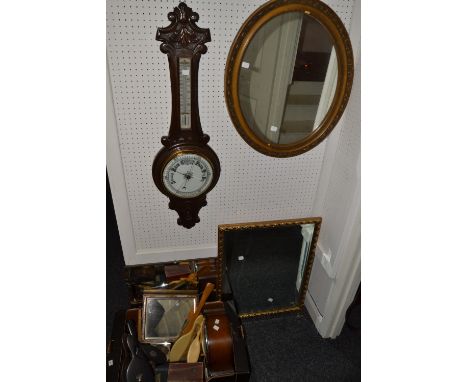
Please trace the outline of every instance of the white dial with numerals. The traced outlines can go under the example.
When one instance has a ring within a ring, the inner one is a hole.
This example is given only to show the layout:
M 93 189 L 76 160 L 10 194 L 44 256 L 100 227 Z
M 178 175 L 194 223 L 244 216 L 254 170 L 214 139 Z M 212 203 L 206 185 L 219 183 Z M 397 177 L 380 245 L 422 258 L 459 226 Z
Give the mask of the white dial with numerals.
M 193 198 L 201 195 L 208 189 L 213 179 L 213 171 L 211 163 L 201 155 L 189 153 L 191 154 L 182 153 L 176 156 L 167 163 L 163 171 L 163 181 L 166 188 L 169 192 L 181 198 Z

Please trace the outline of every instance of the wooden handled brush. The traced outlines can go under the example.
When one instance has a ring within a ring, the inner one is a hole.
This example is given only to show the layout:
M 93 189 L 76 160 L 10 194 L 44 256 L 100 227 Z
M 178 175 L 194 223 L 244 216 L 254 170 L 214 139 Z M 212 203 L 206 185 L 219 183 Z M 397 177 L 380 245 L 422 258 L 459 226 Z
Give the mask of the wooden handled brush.
M 169 362 L 177 362 L 186 360 L 188 350 L 191 344 L 197 337 L 200 330 L 202 326 L 205 318 L 201 315 L 199 315 L 192 326 L 192 329 L 187 333 L 182 335 L 176 340 L 171 349 L 169 356 Z
M 189 313 L 185 324 L 178 338 L 172 346 L 169 358 L 170 362 L 177 362 L 185 359 L 188 350 L 191 344 L 197 335 L 204 318 L 200 313 L 201 313 L 206 301 L 213 290 L 215 286 L 211 283 L 207 283 L 205 287 L 202 295 L 194 313 Z
M 213 290 L 215 285 L 211 283 L 207 283 L 205 287 L 202 295 L 194 313 L 189 315 L 186 325 L 183 328 L 180 334 L 180 336 L 184 335 L 191 331 L 194 323 L 197 318 L 201 313 L 206 301 Z

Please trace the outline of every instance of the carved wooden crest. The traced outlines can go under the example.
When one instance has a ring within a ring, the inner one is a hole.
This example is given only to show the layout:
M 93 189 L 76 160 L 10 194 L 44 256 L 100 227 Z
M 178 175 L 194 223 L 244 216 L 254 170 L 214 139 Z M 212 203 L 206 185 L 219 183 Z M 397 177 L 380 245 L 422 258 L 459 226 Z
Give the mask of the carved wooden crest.
M 172 22 L 169 26 L 162 28 L 158 28 L 156 40 L 163 42 L 160 48 L 163 53 L 168 53 L 172 49 L 185 49 L 202 54 L 206 53 L 207 49 L 205 43 L 210 42 L 211 38 L 209 29 L 200 28 L 195 24 L 199 19 L 198 13 L 192 11 L 185 3 L 181 2 L 178 7 L 175 7 L 173 12 L 168 13 L 168 19 Z

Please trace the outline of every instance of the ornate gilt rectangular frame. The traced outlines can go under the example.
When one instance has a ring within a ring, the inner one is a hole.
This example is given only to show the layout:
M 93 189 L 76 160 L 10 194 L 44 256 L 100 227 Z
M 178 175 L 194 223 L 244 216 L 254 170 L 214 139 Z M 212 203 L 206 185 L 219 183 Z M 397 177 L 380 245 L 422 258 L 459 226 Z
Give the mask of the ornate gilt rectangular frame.
M 309 224 L 314 224 L 314 230 L 306 266 L 300 289 L 298 303 L 292 307 L 272 309 L 249 313 L 240 313 L 239 317 L 244 318 L 300 311 L 303 307 L 308 284 L 315 254 L 316 247 L 321 226 L 322 217 L 305 218 L 281 220 L 243 223 L 225 224 L 218 226 L 218 250 L 217 273 L 217 288 L 218 298 L 221 299 L 223 278 L 223 268 L 225 267 L 224 244 L 224 236 L 226 232 L 237 230 L 243 230 L 255 228 L 271 228 L 296 225 Z

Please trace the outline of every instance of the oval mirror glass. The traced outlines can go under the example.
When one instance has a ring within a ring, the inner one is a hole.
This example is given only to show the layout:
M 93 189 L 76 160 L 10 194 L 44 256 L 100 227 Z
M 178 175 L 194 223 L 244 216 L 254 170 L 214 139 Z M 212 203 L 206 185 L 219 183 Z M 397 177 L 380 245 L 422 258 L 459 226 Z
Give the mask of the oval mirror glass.
M 335 92 L 337 79 L 337 64 L 333 41 L 327 30 L 315 19 L 301 12 L 288 12 L 272 18 L 258 30 L 249 44 L 243 57 L 239 77 L 239 98 L 241 110 L 248 124 L 259 138 L 269 143 L 282 144 L 289 144 L 298 142 L 309 136 L 321 123 L 329 108 Z
M 351 92 L 354 70 L 353 56 L 351 42 L 346 29 L 339 17 L 329 6 L 319 0 L 271 0 L 252 13 L 239 30 L 233 42 L 227 59 L 225 77 L 225 89 L 226 105 L 233 124 L 242 138 L 257 151 L 273 157 L 290 157 L 307 152 L 324 140 L 331 132 L 343 114 Z

